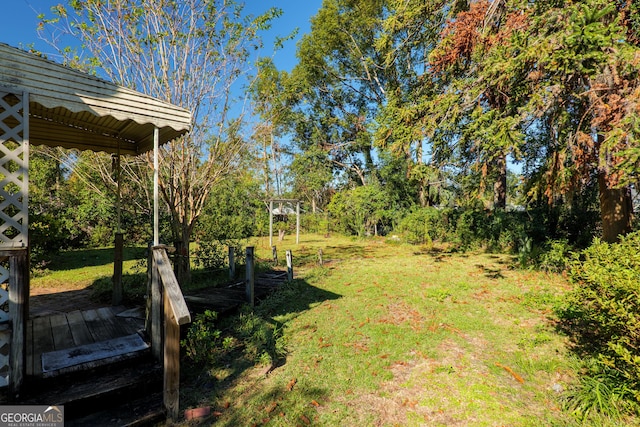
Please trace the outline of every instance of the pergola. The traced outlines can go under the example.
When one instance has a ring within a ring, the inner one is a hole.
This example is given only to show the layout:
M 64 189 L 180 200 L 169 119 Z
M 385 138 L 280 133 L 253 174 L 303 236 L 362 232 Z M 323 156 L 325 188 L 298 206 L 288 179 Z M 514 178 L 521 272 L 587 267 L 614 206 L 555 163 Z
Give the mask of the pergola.
M 0 330 L 0 354 L 6 348 L 6 343 L 11 342 L 10 354 L 0 355 L 0 383 L 17 386 L 21 381 L 20 372 L 6 368 L 24 356 L 24 343 L 20 349 L 19 336 L 25 332 L 19 328 L 28 315 L 28 269 L 26 279 L 18 272 L 10 271 L 24 261 L 28 267 L 28 189 L 29 145 L 54 146 L 82 150 L 100 151 L 118 155 L 135 155 L 154 150 L 154 245 L 158 246 L 158 146 L 189 132 L 192 120 L 191 113 L 185 109 L 64 66 L 16 48 L 0 43 L 0 258 L 13 260 L 8 269 L 0 267 L 0 283 L 9 283 L 9 290 L 0 289 L 0 304 L 9 306 L 9 312 L 0 310 L 0 324 L 4 323 L 4 332 Z M 26 287 L 12 286 L 11 280 L 26 281 Z M 26 298 L 27 304 L 16 304 Z

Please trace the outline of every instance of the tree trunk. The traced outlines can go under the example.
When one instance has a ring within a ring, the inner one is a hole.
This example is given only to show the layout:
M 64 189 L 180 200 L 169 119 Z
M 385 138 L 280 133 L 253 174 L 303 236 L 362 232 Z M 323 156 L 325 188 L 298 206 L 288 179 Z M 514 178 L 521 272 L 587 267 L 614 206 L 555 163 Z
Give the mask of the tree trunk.
M 174 270 L 177 280 L 181 287 L 190 284 L 191 274 L 190 270 L 189 253 L 189 239 L 185 240 L 179 240 L 174 243 L 176 250 L 176 254 L 174 264 Z
M 494 184 L 494 198 L 493 200 L 494 210 L 500 209 L 504 210 L 506 208 L 507 188 L 507 169 L 506 158 L 504 154 L 500 154 L 496 160 L 495 168 L 496 168 L 498 176 Z
M 628 187 L 618 188 L 611 188 L 608 182 L 604 171 L 600 171 L 598 175 L 599 196 L 602 226 L 602 240 L 609 243 L 613 243 L 618 241 L 620 237 L 625 235 L 632 230 L 633 207 L 632 202 L 631 192 Z

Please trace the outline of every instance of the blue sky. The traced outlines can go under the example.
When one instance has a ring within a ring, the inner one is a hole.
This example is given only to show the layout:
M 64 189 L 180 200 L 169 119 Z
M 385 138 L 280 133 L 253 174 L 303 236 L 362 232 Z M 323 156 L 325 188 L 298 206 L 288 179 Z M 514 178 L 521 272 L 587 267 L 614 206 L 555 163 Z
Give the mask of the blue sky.
M 272 7 L 278 7 L 284 11 L 283 16 L 276 21 L 272 30 L 264 36 L 268 44 L 277 35 L 283 36 L 292 32 L 295 28 L 299 28 L 299 33 L 295 40 L 287 43 L 284 48 L 276 53 L 274 60 L 279 69 L 290 71 L 296 63 L 295 56 L 295 44 L 303 34 L 310 31 L 310 18 L 316 14 L 322 4 L 322 0 L 245 0 L 245 10 L 249 13 L 256 15 L 265 11 Z M 66 0 L 2 0 L 1 12 L 2 16 L 2 25 L 0 25 L 0 42 L 17 47 L 24 47 L 34 43 L 36 48 L 46 53 L 52 53 L 52 49 L 39 39 L 36 30 L 38 23 L 37 17 L 39 13 L 48 13 L 51 7 L 60 3 L 66 3 Z M 270 55 L 271 49 L 267 47 L 265 55 Z

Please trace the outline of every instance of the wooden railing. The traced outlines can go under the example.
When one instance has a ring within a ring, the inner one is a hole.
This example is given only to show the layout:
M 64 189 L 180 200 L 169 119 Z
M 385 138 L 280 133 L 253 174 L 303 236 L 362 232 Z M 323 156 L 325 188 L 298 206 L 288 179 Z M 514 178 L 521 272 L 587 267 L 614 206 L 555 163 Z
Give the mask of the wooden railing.
M 182 293 L 174 273 L 165 246 L 153 247 L 151 285 L 151 340 L 152 352 L 157 359 L 163 361 L 163 402 L 169 418 L 178 419 L 179 408 L 180 354 L 180 326 L 191 322 L 190 314 Z

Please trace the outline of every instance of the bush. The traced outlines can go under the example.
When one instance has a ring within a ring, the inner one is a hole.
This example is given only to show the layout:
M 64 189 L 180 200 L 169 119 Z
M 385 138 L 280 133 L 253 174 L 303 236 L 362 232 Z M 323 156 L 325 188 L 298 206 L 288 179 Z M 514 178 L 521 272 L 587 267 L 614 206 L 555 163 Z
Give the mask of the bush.
M 215 322 L 217 318 L 217 313 L 213 311 L 207 310 L 203 313 L 196 314 L 194 322 L 190 325 L 185 339 L 181 341 L 181 345 L 185 350 L 186 357 L 191 360 L 194 364 L 203 365 L 214 365 L 219 358 L 222 345 L 221 331 L 216 327 Z
M 398 225 L 395 230 L 403 236 L 404 240 L 412 244 L 423 244 L 431 242 L 434 240 L 445 240 L 448 232 L 448 211 L 440 210 L 433 207 L 426 207 L 414 210 L 400 220 Z
M 570 278 L 574 285 L 573 291 L 568 294 L 562 306 L 558 310 L 562 327 L 571 337 L 576 345 L 575 349 L 588 359 L 594 362 L 588 373 L 592 377 L 606 377 L 611 381 L 601 381 L 619 385 L 619 389 L 627 390 L 624 397 L 633 396 L 633 403 L 636 408 L 640 400 L 640 253 L 640 232 L 636 232 L 625 237 L 618 244 L 609 244 L 597 240 L 581 254 L 582 261 L 574 261 L 570 271 Z

